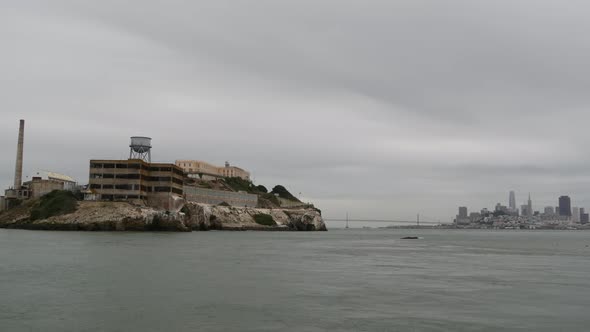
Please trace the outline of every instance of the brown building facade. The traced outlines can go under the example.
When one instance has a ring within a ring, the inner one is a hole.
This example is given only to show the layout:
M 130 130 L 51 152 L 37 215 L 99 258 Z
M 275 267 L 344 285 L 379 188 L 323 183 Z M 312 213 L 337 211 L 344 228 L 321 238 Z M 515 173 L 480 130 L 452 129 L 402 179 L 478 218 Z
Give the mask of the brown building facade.
M 174 164 L 160 163 L 148 163 L 142 160 L 132 159 L 128 160 L 90 160 L 89 189 L 98 200 L 131 200 L 135 199 L 147 201 L 148 205 L 168 210 L 175 210 L 183 196 L 183 184 L 184 174 L 182 169 Z

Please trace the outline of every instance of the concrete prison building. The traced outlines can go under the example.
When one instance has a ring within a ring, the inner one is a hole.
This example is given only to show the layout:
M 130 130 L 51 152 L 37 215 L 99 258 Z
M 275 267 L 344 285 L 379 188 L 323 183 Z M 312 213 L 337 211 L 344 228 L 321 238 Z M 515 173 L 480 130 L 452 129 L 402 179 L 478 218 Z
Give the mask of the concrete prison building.
M 32 181 L 25 182 L 23 186 L 29 190 L 29 198 L 38 198 L 55 190 L 64 190 L 73 191 L 77 189 L 77 184 L 75 180 L 69 176 L 53 172 L 43 171 L 37 171 L 32 177 Z
M 183 170 L 189 177 L 198 178 L 205 180 L 213 180 L 218 178 L 231 177 L 238 177 L 246 180 L 250 180 L 250 173 L 238 167 L 232 166 L 227 162 L 225 163 L 225 167 L 221 167 L 210 164 L 206 162 L 195 160 L 176 160 L 175 164 Z
M 168 210 L 172 210 L 176 208 L 183 197 L 183 183 L 184 175 L 182 169 L 174 164 L 162 163 L 150 163 L 137 159 L 127 160 L 90 160 L 90 168 L 89 191 L 97 200 L 131 200 L 136 199 L 145 200 L 151 206 Z

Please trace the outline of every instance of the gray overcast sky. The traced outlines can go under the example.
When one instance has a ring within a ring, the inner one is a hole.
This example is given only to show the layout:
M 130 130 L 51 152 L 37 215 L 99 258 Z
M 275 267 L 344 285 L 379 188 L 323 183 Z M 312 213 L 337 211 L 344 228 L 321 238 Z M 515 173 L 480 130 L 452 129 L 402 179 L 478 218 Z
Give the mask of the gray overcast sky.
M 153 136 L 154 160 L 199 159 L 222 164 L 226 159 L 253 172 L 256 182 L 271 187 L 279 182 L 322 208 L 326 217 L 343 217 L 348 210 L 352 217 L 413 219 L 419 211 L 428 219 L 453 220 L 458 204 L 477 209 L 507 202 L 509 189 L 517 190 L 520 205 L 531 190 L 536 209 L 557 204 L 558 195 L 571 194 L 574 205 L 590 207 L 590 156 L 588 152 L 590 108 L 590 6 L 587 1 L 503 0 L 397 0 L 199 1 L 195 0 L 139 1 L 59 1 L 0 0 L 0 112 L 0 186 L 12 184 L 18 119 L 26 118 L 25 175 L 37 169 L 63 172 L 86 184 L 89 158 L 126 158 L 129 135 Z

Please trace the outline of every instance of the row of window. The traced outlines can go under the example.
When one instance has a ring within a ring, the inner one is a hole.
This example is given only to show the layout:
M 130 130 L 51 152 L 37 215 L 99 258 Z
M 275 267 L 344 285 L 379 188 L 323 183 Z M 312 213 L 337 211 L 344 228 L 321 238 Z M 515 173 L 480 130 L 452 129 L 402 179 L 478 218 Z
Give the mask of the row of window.
M 91 163 L 90 168 L 118 169 L 130 169 L 145 170 L 153 172 L 173 172 L 178 175 L 183 175 L 183 171 L 179 169 L 171 167 L 167 167 L 147 166 L 143 164 L 137 163 L 133 163 L 129 164 L 125 163 Z
M 181 195 L 183 194 L 183 190 L 177 188 L 173 188 L 165 186 L 155 186 L 157 187 L 138 185 L 111 185 L 91 184 L 89 189 L 110 190 L 117 190 L 132 191 L 155 192 L 172 192 Z
M 140 199 L 145 200 L 146 198 L 146 196 L 140 195 L 101 195 L 101 198 L 104 200 L 119 200 L 136 199 Z
M 169 177 L 163 177 L 145 176 L 141 177 L 140 174 L 102 174 L 92 173 L 90 176 L 91 179 L 124 179 L 137 180 L 141 179 L 145 181 L 158 182 L 169 182 L 171 181 L 177 184 L 183 185 L 183 180 L 181 179 Z

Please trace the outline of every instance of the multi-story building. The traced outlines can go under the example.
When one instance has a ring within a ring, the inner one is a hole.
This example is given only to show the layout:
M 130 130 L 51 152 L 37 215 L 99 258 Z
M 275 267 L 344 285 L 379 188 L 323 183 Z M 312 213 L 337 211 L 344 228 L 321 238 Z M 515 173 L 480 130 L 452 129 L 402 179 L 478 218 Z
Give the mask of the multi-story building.
M 517 211 L 516 202 L 516 198 L 515 193 L 514 191 L 510 191 L 509 196 L 509 207 L 512 212 Z
M 571 200 L 569 196 L 562 196 L 560 197 L 559 198 L 559 215 L 561 216 L 570 217 L 572 216 L 571 205 Z
M 504 206 L 499 203 L 497 203 L 497 205 L 495 207 L 495 212 L 502 212 L 506 214 L 509 214 L 510 210 L 508 207 Z
M 572 210 L 572 221 L 575 223 L 579 223 L 580 221 L 580 208 L 578 207 L 573 207 Z
M 467 218 L 468 216 L 468 211 L 467 207 L 459 207 L 459 213 L 458 217 L 461 218 Z
M 468 216 L 468 211 L 467 207 L 459 207 L 459 213 L 456 218 L 456 223 L 459 224 L 469 224 L 470 222 L 470 220 Z
M 227 161 L 224 167 L 215 166 L 206 162 L 195 160 L 176 160 L 175 164 L 183 170 L 189 177 L 200 178 L 206 180 L 210 180 L 227 177 L 237 177 L 246 180 L 250 180 L 250 173 L 238 167 L 232 166 Z
M 548 206 L 544 208 L 544 214 L 547 215 L 554 215 L 555 213 L 555 211 L 553 207 L 552 206 Z
M 51 192 L 54 190 L 66 190 L 73 191 L 77 188 L 77 184 L 75 180 L 69 176 L 57 173 L 45 171 L 38 171 L 32 176 L 32 180 L 24 183 L 22 186 L 28 188 L 30 198 L 38 198 Z
M 532 211 L 529 210 L 529 206 L 528 204 L 526 205 L 521 205 L 521 216 L 526 217 L 528 217 L 532 215 Z
M 163 163 L 150 163 L 137 159 L 127 160 L 90 160 L 90 168 L 89 189 L 93 197 L 99 200 L 131 200 L 136 199 L 146 201 L 148 205 L 169 210 L 175 209 L 179 200 L 183 198 L 183 186 L 184 174 L 181 168 L 173 164 Z

